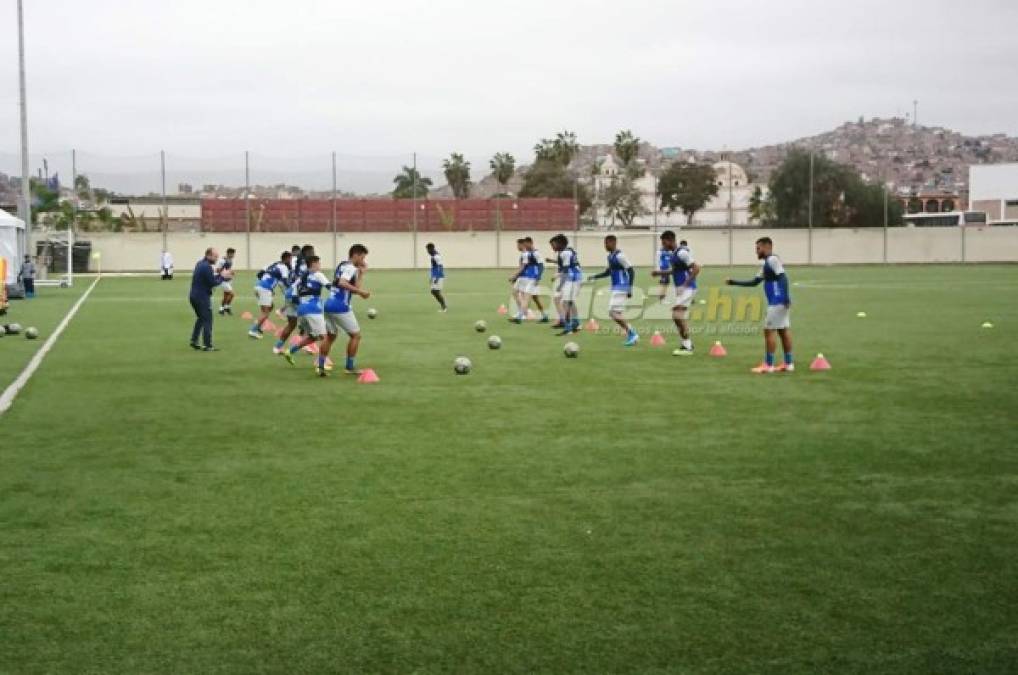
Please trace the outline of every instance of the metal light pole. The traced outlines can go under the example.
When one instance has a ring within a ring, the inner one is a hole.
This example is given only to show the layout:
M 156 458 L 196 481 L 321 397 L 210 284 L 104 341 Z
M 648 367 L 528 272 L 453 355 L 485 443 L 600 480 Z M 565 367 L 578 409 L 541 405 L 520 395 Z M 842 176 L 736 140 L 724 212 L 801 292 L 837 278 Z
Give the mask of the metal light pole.
M 25 221 L 27 231 L 31 233 L 31 207 L 28 142 L 26 75 L 24 37 L 23 0 L 18 0 L 17 5 L 18 37 L 19 77 L 19 103 L 20 125 L 21 163 L 21 202 L 19 206 L 19 217 Z
M 814 189 L 814 154 L 812 150 L 810 153 L 809 176 L 808 219 L 808 264 L 812 264 L 813 256 L 813 233 Z
M 72 148 L 72 220 L 68 229 L 67 256 L 67 281 L 68 287 L 73 287 L 73 246 L 79 206 L 79 199 L 76 181 L 77 177 L 76 158 L 76 150 Z
M 412 268 L 417 269 L 417 206 L 416 202 L 417 198 L 417 187 L 418 183 L 417 176 L 417 159 L 416 152 L 413 153 L 412 196 Z
M 251 232 L 250 203 L 250 182 L 249 159 L 249 151 L 245 151 L 245 194 L 244 192 L 246 242 L 245 246 L 246 254 L 246 265 L 247 269 L 251 269 Z
M 334 266 L 338 267 L 339 263 L 338 259 L 337 226 L 337 173 L 336 152 L 332 151 L 332 214 L 331 218 L 332 238 L 332 249 Z
M 166 185 L 165 151 L 160 150 L 161 171 L 162 221 L 161 226 L 162 234 L 162 247 L 163 251 L 167 250 L 168 226 L 168 209 Z

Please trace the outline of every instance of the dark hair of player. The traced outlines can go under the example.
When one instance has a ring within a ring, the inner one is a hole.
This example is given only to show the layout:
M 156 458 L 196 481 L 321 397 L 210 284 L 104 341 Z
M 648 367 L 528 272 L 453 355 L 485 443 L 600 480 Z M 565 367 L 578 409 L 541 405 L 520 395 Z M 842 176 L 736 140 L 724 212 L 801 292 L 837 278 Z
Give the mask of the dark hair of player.
M 532 243 L 533 241 L 533 239 L 529 236 L 523 238 L 523 242 L 526 243 Z
M 285 262 L 290 260 L 293 256 L 293 254 L 289 251 L 283 251 L 281 255 L 281 260 Z
M 305 244 L 300 250 L 301 255 L 307 258 L 314 254 L 314 249 L 313 245 Z
M 688 247 L 688 242 L 684 239 L 679 242 L 680 247 L 681 246 Z
M 357 254 L 368 254 L 368 250 L 367 247 L 361 244 L 355 244 L 350 247 L 348 254 L 351 257 Z
M 773 243 L 771 238 L 769 237 L 762 237 L 757 240 L 756 241 L 757 244 L 768 245 L 772 245 Z
M 604 238 L 607 243 L 608 241 L 615 242 L 617 241 L 617 237 L 614 235 L 608 235 Z
M 307 257 L 305 261 L 309 266 L 315 263 L 320 261 L 320 257 L 315 255 L 312 255 Z
M 518 239 L 517 240 L 517 244 L 524 244 L 526 243 L 526 239 L 524 238 L 520 238 Z
M 294 255 L 295 254 L 299 253 L 301 251 L 301 247 L 298 245 L 294 245 L 291 247 L 291 251 Z
M 675 233 L 669 229 L 665 231 L 660 234 L 660 239 L 664 241 L 674 241 L 676 237 Z
M 235 253 L 237 251 L 233 248 L 227 248 L 226 251 L 227 255 L 230 255 Z
M 426 250 L 430 251 L 435 249 L 435 244 L 431 242 L 429 242 L 425 245 Z

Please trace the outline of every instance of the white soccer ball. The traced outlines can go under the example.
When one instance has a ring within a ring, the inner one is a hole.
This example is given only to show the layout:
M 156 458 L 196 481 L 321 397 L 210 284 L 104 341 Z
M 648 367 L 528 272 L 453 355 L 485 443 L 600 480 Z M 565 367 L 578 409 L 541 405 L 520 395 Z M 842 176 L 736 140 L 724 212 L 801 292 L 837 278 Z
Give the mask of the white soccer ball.
M 369 319 L 373 319 L 377 317 L 377 310 L 374 308 L 369 308 L 367 311 L 367 315 Z
M 28 339 L 33 340 L 39 337 L 39 332 L 37 328 L 33 327 L 28 327 L 25 332 L 25 337 Z
M 471 361 L 466 357 L 461 356 L 456 358 L 454 361 L 454 371 L 456 374 L 463 375 L 467 374 L 471 371 L 472 365 Z
M 478 320 L 474 325 L 475 330 L 480 333 L 487 331 L 487 326 L 486 322 L 482 320 Z
M 14 335 L 21 333 L 22 327 L 17 323 L 11 323 L 6 325 L 6 330 L 7 334 Z
M 4 325 L 0 324 L 0 337 L 3 337 L 6 333 L 6 329 Z
M 489 337 L 487 342 L 489 349 L 496 350 L 501 348 L 502 344 L 501 337 L 494 335 Z
M 578 344 L 574 342 L 569 342 L 564 345 L 563 349 L 564 355 L 568 358 L 575 358 L 579 355 L 580 348 Z

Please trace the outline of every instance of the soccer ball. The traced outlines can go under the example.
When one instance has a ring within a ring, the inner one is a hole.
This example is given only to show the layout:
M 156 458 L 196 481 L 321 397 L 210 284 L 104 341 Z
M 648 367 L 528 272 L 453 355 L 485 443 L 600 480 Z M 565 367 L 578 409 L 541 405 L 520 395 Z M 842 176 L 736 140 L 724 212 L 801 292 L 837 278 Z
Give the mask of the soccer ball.
M 489 337 L 487 342 L 489 349 L 496 350 L 501 348 L 502 344 L 501 337 L 494 335 Z
M 3 337 L 6 333 L 6 329 L 4 325 L 0 324 L 0 337 Z
M 564 350 L 564 355 L 568 358 L 575 358 L 579 355 L 580 348 L 578 344 L 574 342 L 569 342 L 564 345 L 563 352 Z
M 375 319 L 377 316 L 377 310 L 374 308 L 369 308 L 367 311 L 367 315 L 369 319 Z
M 487 331 L 487 326 L 486 322 L 482 320 L 478 320 L 474 325 L 475 330 L 480 333 Z
M 25 332 L 25 337 L 28 339 L 33 340 L 39 337 L 39 332 L 37 328 L 33 327 L 29 327 Z
M 471 361 L 466 357 L 456 357 L 454 361 L 454 372 L 460 375 L 464 375 L 469 373 L 472 367 Z
M 20 324 L 15 323 L 11 323 L 6 325 L 6 332 L 11 335 L 15 335 L 20 333 L 22 329 Z

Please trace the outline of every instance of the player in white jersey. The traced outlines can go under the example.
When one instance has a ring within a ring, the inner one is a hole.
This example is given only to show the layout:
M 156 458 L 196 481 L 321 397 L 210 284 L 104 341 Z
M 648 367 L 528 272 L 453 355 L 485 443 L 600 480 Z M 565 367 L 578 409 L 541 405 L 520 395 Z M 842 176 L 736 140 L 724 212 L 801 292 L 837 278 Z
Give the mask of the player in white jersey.
M 235 296 L 232 281 L 224 281 L 220 286 L 223 292 L 223 295 L 219 312 L 220 316 L 228 314 L 232 316 L 232 301 Z M 224 256 L 219 259 L 215 266 L 216 273 L 220 275 L 226 270 L 232 270 L 234 258 L 236 252 L 234 248 L 227 248 Z
M 794 372 L 794 364 L 790 326 L 790 308 L 791 302 L 788 279 L 780 258 L 773 253 L 773 241 L 768 237 L 762 237 L 755 242 L 756 255 L 762 262 L 761 271 L 751 280 L 746 281 L 726 280 L 727 285 L 750 287 L 763 283 L 768 306 L 764 324 L 765 354 L 765 361 L 751 371 L 755 373 L 764 374 L 776 372 Z M 776 335 L 781 337 L 784 359 L 781 365 L 775 367 Z
M 297 293 L 299 282 L 308 272 L 307 259 L 316 254 L 312 245 L 305 245 L 301 247 L 295 246 L 291 248 L 292 260 L 290 282 L 284 294 L 283 314 L 287 320 L 287 324 L 279 334 L 273 349 L 274 354 L 280 354 L 285 351 L 285 345 L 294 330 L 298 329 L 299 318 L 298 313 L 299 300 Z
M 290 252 L 284 250 L 279 261 L 271 264 L 258 273 L 255 289 L 256 298 L 261 312 L 259 316 L 248 332 L 249 337 L 260 340 L 263 336 L 262 326 L 268 319 L 273 306 L 274 291 L 277 287 L 281 287 L 285 290 L 289 285 L 291 256 Z
M 675 288 L 675 298 L 673 303 L 672 316 L 680 336 L 680 348 L 676 353 L 684 356 L 693 354 L 693 346 L 689 324 L 689 310 L 697 290 L 697 278 L 702 268 L 693 258 L 691 252 L 684 242 L 677 244 L 674 232 L 669 230 L 662 233 L 660 237 L 662 249 L 670 252 L 670 270 L 654 270 L 653 276 L 670 276 Z
M 369 249 L 360 244 L 355 244 L 349 249 L 348 260 L 342 262 L 336 269 L 329 299 L 324 304 L 327 336 L 320 354 L 317 372 L 321 376 L 325 376 L 325 362 L 341 329 L 349 337 L 344 368 L 345 373 L 357 375 L 361 372 L 355 367 L 355 360 L 361 340 L 361 330 L 352 309 L 352 297 L 356 295 L 367 300 L 371 293 L 361 288 L 363 277 L 367 268 L 366 257 Z
M 294 355 L 304 348 L 325 338 L 327 333 L 324 316 L 323 292 L 327 292 L 332 283 L 321 270 L 320 257 L 312 255 L 305 260 L 308 267 L 307 271 L 297 283 L 296 294 L 298 298 L 297 312 L 299 319 L 298 326 L 303 337 L 282 354 L 290 364 L 294 364 Z
M 550 245 L 556 253 L 556 258 L 548 261 L 556 263 L 557 268 L 555 292 L 559 302 L 560 321 L 558 325 L 562 328 L 561 335 L 580 332 L 577 304 L 583 279 L 582 270 L 575 250 L 569 246 L 568 238 L 562 234 L 558 234 L 549 241 Z
M 517 315 L 509 319 L 514 323 L 521 323 L 525 320 L 531 299 L 534 300 L 542 314 L 542 322 L 547 323 L 549 320 L 538 297 L 538 284 L 543 272 L 543 262 L 535 249 L 531 237 L 517 239 L 517 247 L 520 252 L 520 263 L 518 269 L 510 278 L 510 282 L 514 284 L 513 289 L 513 294 L 518 310 Z
M 430 262 L 430 270 L 429 279 L 430 291 L 433 296 L 440 305 L 440 312 L 447 312 L 447 305 L 443 293 L 445 276 L 443 260 L 434 243 L 426 243 L 426 250 L 429 256 Z

